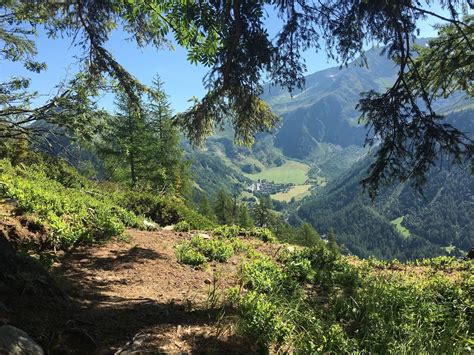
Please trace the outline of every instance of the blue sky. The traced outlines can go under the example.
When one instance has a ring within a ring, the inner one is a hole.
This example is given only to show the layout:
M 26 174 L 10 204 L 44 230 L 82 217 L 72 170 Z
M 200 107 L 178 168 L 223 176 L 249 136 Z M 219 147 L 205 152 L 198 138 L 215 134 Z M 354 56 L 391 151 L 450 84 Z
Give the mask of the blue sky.
M 145 84 L 150 84 L 153 77 L 158 73 L 164 82 L 164 87 L 168 95 L 172 106 L 175 112 L 182 111 L 189 107 L 188 100 L 194 96 L 201 98 L 205 92 L 201 81 L 209 69 L 191 64 L 186 60 L 187 52 L 178 46 L 174 50 L 149 48 L 137 49 L 133 42 L 126 41 L 126 34 L 120 31 L 115 31 L 106 46 L 123 66 Z M 32 77 L 32 88 L 38 91 L 43 99 L 53 93 L 57 84 L 67 76 L 71 77 L 77 69 L 74 56 L 80 54 L 80 49 L 71 45 L 71 38 L 63 38 L 51 39 L 41 32 L 37 36 L 38 60 L 46 62 L 48 66 L 48 70 L 38 75 L 27 74 Z M 338 64 L 328 59 L 323 48 L 318 54 L 311 50 L 304 54 L 309 74 L 330 67 Z M 0 70 L 0 80 L 12 76 L 25 74 L 21 67 L 14 63 L 2 63 Z M 431 27 L 436 21 L 432 17 L 427 20 L 419 23 L 420 37 L 431 37 L 436 35 L 436 31 Z M 270 35 L 276 33 L 280 23 L 272 16 L 266 20 Z M 108 94 L 101 99 L 100 105 L 108 109 L 113 109 L 113 98 Z M 436 7 L 433 11 L 440 12 Z

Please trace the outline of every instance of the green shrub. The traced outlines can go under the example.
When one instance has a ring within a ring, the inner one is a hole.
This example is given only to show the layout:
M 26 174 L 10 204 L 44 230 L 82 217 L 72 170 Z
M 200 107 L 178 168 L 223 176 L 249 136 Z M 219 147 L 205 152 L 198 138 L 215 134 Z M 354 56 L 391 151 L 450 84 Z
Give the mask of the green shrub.
M 104 184 L 104 188 L 110 191 L 117 204 L 133 212 L 138 215 L 142 215 L 161 225 L 173 225 L 185 220 L 189 224 L 191 229 L 209 229 L 215 227 L 214 223 L 194 210 L 185 205 L 181 198 L 166 196 L 158 196 L 148 192 L 144 192 L 125 190 L 114 184 Z
M 267 228 L 258 227 L 254 227 L 250 229 L 246 229 L 236 225 L 223 225 L 214 229 L 212 232 L 214 235 L 219 236 L 226 238 L 235 238 L 240 235 L 248 237 L 253 237 L 261 240 L 265 242 L 276 242 L 277 240 L 271 230 Z
M 435 277 L 428 281 L 409 281 L 401 279 L 397 276 L 387 277 L 372 276 L 365 278 L 364 282 L 351 297 L 341 297 L 335 302 L 334 307 L 335 316 L 343 322 L 350 320 L 358 324 L 356 336 L 359 341 L 360 348 L 372 353 L 462 353 L 467 350 L 468 344 L 461 339 L 467 339 L 472 325 L 472 316 L 465 311 L 472 300 L 468 290 L 456 285 L 444 278 Z
M 186 258 L 183 259 L 180 255 L 184 251 L 193 255 L 193 253 L 187 251 L 189 250 L 193 250 L 194 254 L 198 254 L 203 256 L 205 261 L 211 261 L 226 262 L 234 253 L 234 249 L 232 243 L 224 239 L 205 239 L 199 236 L 192 237 L 192 239 L 181 244 L 177 248 L 177 256 L 179 261 L 189 265 L 191 263 L 185 262 Z
M 232 244 L 226 240 L 220 239 L 204 239 L 198 236 L 191 239 L 190 244 L 195 248 L 201 252 L 206 256 L 208 260 L 212 261 L 213 260 L 221 262 L 225 262 L 234 254 L 234 250 Z
M 137 227 L 141 226 L 141 220 L 132 213 L 118 206 L 109 197 L 82 188 L 66 187 L 60 183 L 47 177 L 44 171 L 47 168 L 40 166 L 22 166 L 12 167 L 8 161 L 2 160 L 0 164 L 0 178 L 2 182 L 2 192 L 4 196 L 17 200 L 19 207 L 24 211 L 36 214 L 40 222 L 48 224 L 53 244 L 58 247 L 69 247 L 78 242 L 89 242 L 120 235 L 126 227 Z M 93 190 L 93 184 L 89 188 Z
M 235 238 L 239 236 L 241 232 L 242 228 L 236 225 L 223 225 L 216 228 L 212 231 L 212 234 L 218 236 L 225 238 Z
M 430 261 L 427 264 L 436 270 L 446 270 L 446 269 L 454 267 L 457 263 L 457 259 L 453 257 L 445 256 L 440 256 L 428 260 Z
M 277 240 L 273 233 L 270 229 L 266 228 L 259 227 L 255 227 L 251 229 L 249 233 L 250 235 L 263 241 L 273 243 L 277 241 Z
M 184 243 L 176 247 L 176 255 L 179 262 L 185 264 L 194 266 L 198 266 L 204 264 L 207 260 L 205 256 L 200 252 L 194 248 L 190 244 Z
M 304 252 L 293 252 L 286 255 L 283 262 L 285 267 L 285 271 L 289 277 L 294 279 L 299 282 L 310 281 L 314 278 L 315 272 L 312 267 L 311 262 L 306 256 Z
M 191 228 L 190 224 L 186 221 L 181 221 L 174 225 L 173 230 L 180 232 L 188 232 L 192 229 Z
M 227 242 L 220 240 L 210 240 L 204 245 L 203 252 L 209 259 L 214 260 L 221 262 L 226 262 L 234 254 L 234 250 L 233 245 Z
M 181 202 L 175 206 L 177 213 L 180 219 L 187 221 L 190 225 L 192 229 L 197 230 L 206 230 L 211 229 L 216 225 L 211 220 L 192 209 Z
M 26 162 L 24 164 L 28 166 L 34 166 L 36 170 L 41 171 L 47 178 L 60 183 L 65 187 L 78 189 L 86 187 L 91 184 L 90 183 L 87 178 L 81 175 L 77 170 L 64 160 L 51 156 L 43 154 L 33 153 L 30 152 Z
M 241 318 L 238 324 L 238 329 L 240 333 L 255 342 L 258 350 L 262 350 L 269 347 L 272 342 L 282 343 L 289 332 L 284 320 L 281 316 L 281 308 L 276 304 L 265 294 L 259 293 L 255 291 L 250 291 L 241 298 L 239 302 L 239 314 Z
M 275 291 L 282 286 L 285 276 L 281 268 L 272 260 L 266 257 L 260 256 L 244 264 L 241 270 L 241 277 L 244 284 L 249 288 L 258 292 L 268 293 L 269 292 Z
M 231 240 L 232 245 L 235 253 L 247 252 L 247 253 L 252 250 L 254 250 L 250 245 L 246 244 L 243 240 L 236 238 Z
M 408 265 L 399 262 L 381 263 L 376 260 L 356 261 L 342 257 L 324 247 L 315 247 L 281 255 L 282 267 L 270 259 L 260 255 L 242 266 L 241 275 L 243 283 L 250 291 L 234 289 L 230 296 L 238 310 L 237 331 L 262 347 L 261 352 L 280 345 L 296 353 L 366 353 L 383 354 L 448 353 L 459 354 L 472 352 L 471 336 L 474 322 L 472 311 L 474 279 L 472 275 L 472 262 L 443 258 L 423 261 L 425 268 L 424 273 L 420 273 L 419 266 L 410 271 Z M 307 282 L 313 280 L 314 285 L 297 286 L 294 282 Z M 447 277 L 454 269 L 458 271 L 457 277 Z

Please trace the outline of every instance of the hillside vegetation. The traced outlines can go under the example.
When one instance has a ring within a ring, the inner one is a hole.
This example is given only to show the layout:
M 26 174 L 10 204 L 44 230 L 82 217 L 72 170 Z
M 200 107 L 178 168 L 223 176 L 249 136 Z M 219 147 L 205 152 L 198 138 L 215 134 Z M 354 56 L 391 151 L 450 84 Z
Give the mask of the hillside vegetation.
M 320 240 L 312 247 L 297 247 L 279 243 L 272 232 L 265 228 L 245 228 L 233 225 L 216 227 L 205 218 L 177 201 L 171 203 L 145 193 L 131 192 L 117 186 L 90 182 L 65 165 L 57 164 L 57 170 L 46 169 L 44 163 L 14 166 L 2 160 L 3 197 L 16 200 L 18 214 L 27 213 L 43 226 L 44 233 L 58 249 L 74 247 L 73 252 L 56 256 L 47 266 L 53 266 L 53 273 L 73 296 L 73 304 L 66 307 L 62 302 L 43 301 L 41 294 L 26 294 L 20 303 L 11 288 L 5 291 L 6 308 L 22 311 L 6 315 L 11 322 L 29 331 L 45 348 L 63 346 L 101 350 L 112 349 L 176 351 L 184 349 L 204 352 L 231 349 L 243 352 L 352 353 L 448 353 L 459 354 L 472 351 L 472 285 L 473 262 L 447 257 L 419 260 L 408 263 L 390 262 L 341 255 L 333 240 L 326 244 Z M 62 325 L 70 316 L 73 311 L 75 319 L 90 319 L 79 326 L 97 341 L 91 344 L 58 343 L 44 334 L 53 333 L 68 334 Z M 129 230 L 131 226 L 145 229 L 144 217 L 164 225 L 176 222 L 175 229 L 187 227 L 187 232 Z M 22 323 L 32 310 L 26 305 L 44 302 L 39 311 L 43 322 Z M 22 250 L 41 256 L 53 247 L 42 243 L 41 248 Z M 147 330 L 141 341 L 127 341 L 143 329 Z M 95 304 L 92 308 L 80 306 L 87 299 Z M 46 192 L 52 187 L 55 191 L 54 196 Z M 190 324 L 185 332 L 180 324 Z M 113 306 L 119 297 L 121 307 Z
M 352 170 L 329 184 L 315 195 L 304 201 L 296 214 L 302 219 L 307 220 L 318 230 L 323 233 L 327 232 L 331 227 L 335 229 L 340 243 L 353 253 L 362 257 L 374 256 L 386 259 L 397 258 L 402 260 L 447 254 L 446 247 L 455 246 L 449 250 L 455 255 L 462 255 L 471 248 L 474 238 L 472 222 L 474 218 L 472 203 L 472 197 L 474 193 L 474 180 L 464 169 L 444 167 L 440 169 L 435 168 L 428 174 L 428 181 L 422 193 L 415 191 L 408 183 L 400 183 L 384 189 L 376 201 L 371 202 L 368 196 L 363 193 L 359 181 L 364 175 L 371 161 L 369 157 L 354 166 Z
M 192 228 L 208 228 L 214 224 L 185 205 L 182 201 L 143 192 L 133 192 L 117 184 L 95 183 L 80 175 L 76 170 L 60 160 L 45 162 L 39 157 L 36 161 L 30 161 L 14 166 L 6 159 L 0 160 L 0 178 L 3 198 L 12 199 L 21 213 L 28 213 L 48 230 L 48 244 L 58 248 L 68 248 L 80 243 L 89 243 L 121 236 L 126 228 L 146 228 L 145 219 L 162 224 L 171 224 L 186 220 Z
M 465 0 L 350 1 L 344 0 L 272 1 L 63 1 L 3 1 L 0 7 L 0 59 L 3 70 L 0 81 L 0 355 L 128 354 L 474 354 L 474 119 L 472 47 L 474 19 Z M 310 50 L 324 51 L 338 66 L 307 75 Z M 159 74 L 150 73 L 149 50 L 176 49 L 171 60 L 163 57 L 155 70 L 165 70 L 174 82 L 164 83 Z M 437 31 L 437 38 L 416 39 L 424 28 L 427 23 Z M 193 77 L 206 70 L 197 93 Z M 180 86 L 171 100 L 163 88 Z M 189 97 L 187 109 L 170 104 Z M 126 42 L 141 50 L 139 56 Z M 181 60 L 193 65 L 191 73 Z M 377 45 L 365 52 L 368 42 Z

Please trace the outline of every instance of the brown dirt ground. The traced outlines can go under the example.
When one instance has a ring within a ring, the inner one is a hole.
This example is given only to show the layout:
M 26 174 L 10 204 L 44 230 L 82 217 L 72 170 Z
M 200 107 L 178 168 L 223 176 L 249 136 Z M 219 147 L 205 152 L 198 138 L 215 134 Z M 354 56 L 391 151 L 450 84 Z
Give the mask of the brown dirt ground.
M 186 233 L 176 233 L 167 231 L 147 232 L 133 230 L 129 233 L 129 241 L 123 242 L 116 241 L 92 248 L 86 247 L 78 249 L 63 258 L 62 262 L 54 268 L 53 273 L 60 280 L 64 290 L 79 302 L 81 309 L 76 317 L 84 326 L 92 337 L 100 343 L 102 349 L 115 349 L 140 333 L 146 337 L 140 349 L 158 350 L 170 352 L 198 351 L 214 346 L 216 351 L 223 350 L 229 340 L 228 334 L 217 336 L 219 330 L 215 323 L 220 310 L 212 307 L 206 301 L 214 284 L 220 293 L 224 293 L 225 288 L 236 282 L 237 261 L 235 259 L 225 264 L 212 263 L 205 269 L 195 269 L 178 263 L 174 251 L 174 246 L 190 236 Z
M 177 262 L 174 247 L 184 240 L 191 237 L 192 233 L 178 233 L 164 230 L 154 232 L 130 230 L 126 240 L 116 240 L 99 245 L 79 247 L 62 255 L 54 265 L 50 273 L 58 286 L 67 296 L 67 301 L 32 287 L 0 292 L 0 305 L 5 305 L 9 312 L 3 314 L 0 306 L 0 321 L 14 325 L 26 331 L 51 354 L 68 353 L 73 354 L 107 354 L 119 351 L 139 351 L 143 353 L 252 353 L 251 347 L 233 334 L 231 323 L 232 311 L 221 307 L 227 288 L 238 283 L 237 272 L 243 256 L 238 254 L 226 263 L 211 263 L 204 269 L 190 267 Z M 278 247 L 251 240 L 251 244 L 263 253 L 276 254 Z M 217 295 L 217 302 L 212 302 L 212 295 Z

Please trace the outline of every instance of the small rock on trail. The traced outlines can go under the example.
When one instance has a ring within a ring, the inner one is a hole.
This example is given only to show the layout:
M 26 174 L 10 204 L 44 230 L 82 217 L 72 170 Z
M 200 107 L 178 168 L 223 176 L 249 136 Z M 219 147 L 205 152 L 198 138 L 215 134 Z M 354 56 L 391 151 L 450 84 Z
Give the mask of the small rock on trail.
M 9 325 L 4 325 L 0 327 L 0 354 L 17 355 L 44 355 L 44 351 L 27 333 L 22 330 Z

